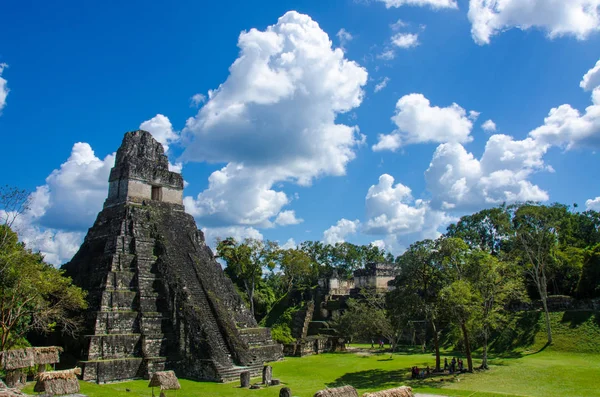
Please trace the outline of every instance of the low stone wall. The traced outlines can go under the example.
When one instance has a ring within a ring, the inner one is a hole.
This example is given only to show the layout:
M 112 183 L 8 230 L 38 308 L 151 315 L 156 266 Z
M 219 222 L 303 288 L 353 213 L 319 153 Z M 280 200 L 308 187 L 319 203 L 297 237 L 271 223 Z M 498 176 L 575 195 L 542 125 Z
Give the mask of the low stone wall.
M 573 311 L 600 311 L 600 299 L 579 300 L 568 296 L 550 296 L 547 300 L 548 309 L 550 312 Z M 524 311 L 543 310 L 542 302 L 539 300 L 529 302 L 521 302 L 513 304 L 508 308 L 512 311 Z

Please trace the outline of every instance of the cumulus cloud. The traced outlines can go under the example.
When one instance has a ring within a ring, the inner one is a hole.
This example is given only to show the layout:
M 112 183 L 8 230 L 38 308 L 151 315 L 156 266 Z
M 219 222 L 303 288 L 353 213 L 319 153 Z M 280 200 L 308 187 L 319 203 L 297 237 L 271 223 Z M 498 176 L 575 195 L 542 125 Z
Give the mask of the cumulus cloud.
M 231 227 L 203 228 L 201 229 L 204 234 L 206 243 L 212 248 L 216 250 L 216 243 L 217 239 L 223 239 L 232 237 L 238 242 L 248 238 L 259 240 L 263 240 L 263 235 L 256 229 L 252 227 L 230 226 Z
M 586 200 L 586 209 L 589 210 L 600 211 L 600 197 L 595 197 L 597 198 Z
M 29 197 L 29 209 L 15 220 L 14 227 L 23 242 L 31 249 L 42 252 L 48 262 L 57 265 L 68 261 L 77 250 L 83 239 L 86 230 L 91 227 L 107 196 L 109 171 L 114 164 L 114 153 L 102 159 L 97 157 L 88 143 L 75 143 L 68 159 L 48 176 L 44 185 L 38 186 Z
M 291 210 L 285 210 L 287 211 L 283 211 L 278 214 L 275 220 L 275 224 L 282 226 L 291 225 L 295 225 L 303 222 L 303 219 L 299 218 L 296 217 L 295 211 Z
M 423 7 L 427 6 L 433 9 L 442 9 L 446 8 L 453 9 L 457 9 L 458 6 L 455 0 L 376 0 L 385 4 L 386 8 L 398 8 L 405 5 L 410 6 L 419 6 Z
M 285 250 L 289 249 L 293 249 L 297 248 L 297 244 L 293 238 L 289 238 L 282 246 L 281 244 L 281 248 Z
M 583 77 L 580 83 L 580 87 L 587 91 L 591 91 L 600 86 L 600 60 L 598 60 L 595 66 L 588 71 Z
M 497 128 L 495 123 L 490 119 L 489 119 L 482 124 L 482 129 L 487 132 L 495 132 Z
M 487 143 L 481 159 L 477 159 L 459 143 L 448 143 L 439 145 L 425 174 L 427 188 L 432 194 L 431 206 L 436 209 L 453 211 L 474 211 L 484 207 L 508 202 L 523 201 L 547 201 L 549 197 L 545 191 L 530 182 L 528 178 L 532 173 L 545 169 L 543 157 L 549 147 L 530 138 L 518 141 L 509 136 L 500 134 L 491 136 Z
M 396 253 L 401 247 L 405 247 L 416 239 L 431 238 L 437 238 L 440 234 L 439 229 L 449 223 L 450 219 L 444 212 L 435 210 L 430 207 L 428 202 L 420 199 L 415 200 L 412 196 L 410 188 L 400 183 L 394 184 L 394 178 L 388 174 L 384 174 L 379 177 L 378 184 L 372 185 L 369 189 L 365 199 L 366 214 L 367 220 L 362 229 L 364 233 L 372 235 L 386 235 L 385 245 Z
M 33 207 L 38 208 L 39 224 L 44 227 L 70 230 L 85 230 L 91 226 L 97 214 L 101 210 L 108 191 L 108 181 L 110 170 L 114 165 L 114 153 L 102 159 L 98 158 L 88 143 L 79 142 L 74 145 L 67 161 L 62 164 L 59 169 L 55 169 L 46 179 L 46 185 L 38 189 L 32 203 Z
M 411 232 L 419 229 L 423 226 L 425 213 L 427 209 L 421 200 L 415 202 L 412 197 L 410 188 L 399 183 L 394 186 L 394 178 L 390 175 L 384 174 L 379 177 L 379 184 L 370 186 L 365 200 L 366 206 L 367 222 L 363 228 L 364 232 L 368 234 L 393 234 Z
M 241 33 L 238 42 L 240 55 L 230 68 L 230 76 L 215 90 L 210 92 L 209 99 L 196 116 L 189 119 L 182 133 L 186 148 L 182 156 L 183 160 L 228 163 L 225 167 L 211 175 L 208 188 L 195 198 L 185 197 L 186 208 L 195 215 L 200 224 L 212 226 L 269 226 L 289 200 L 286 193 L 272 189 L 275 183 L 285 182 L 309 185 L 314 178 L 326 175 L 344 175 L 347 163 L 355 158 L 355 149 L 364 139 L 357 127 L 335 123 L 338 114 L 347 112 L 361 104 L 367 79 L 367 71 L 354 62 L 345 59 L 342 49 L 334 49 L 328 35 L 309 16 L 290 11 L 264 31 L 253 29 Z
M 563 104 L 556 108 L 552 108 L 545 119 L 543 125 L 530 132 L 531 137 L 541 142 L 557 146 L 563 146 L 567 149 L 571 149 L 577 147 L 592 146 L 597 148 L 600 144 L 600 87 L 596 87 L 592 93 L 592 105 L 586 108 L 584 113 L 582 114 L 568 104 Z
M 396 33 L 391 39 L 392 44 L 397 47 L 406 49 L 415 47 L 420 44 L 418 40 L 418 34 L 406 33 Z
M 489 44 L 491 37 L 501 32 L 515 27 L 524 30 L 534 27 L 546 31 L 549 38 L 554 38 L 569 35 L 581 40 L 587 39 L 590 34 L 600 29 L 600 16 L 599 12 L 600 0 L 470 0 L 469 6 L 468 17 L 472 25 L 471 33 L 475 42 L 481 45 Z
M 158 114 L 151 119 L 141 123 L 139 127 L 142 130 L 150 132 L 156 141 L 162 144 L 165 152 L 167 154 L 170 144 L 179 141 L 179 135 L 175 132 L 169 119 L 165 116 L 161 114 Z
M 401 97 L 396 104 L 396 114 L 391 118 L 398 128 L 390 134 L 380 134 L 378 143 L 372 147 L 374 151 L 389 150 L 395 151 L 402 146 L 409 144 L 434 142 L 438 143 L 449 142 L 469 142 L 473 139 L 470 134 L 473 126 L 472 122 L 467 116 L 467 111 L 455 103 L 448 107 L 442 108 L 430 105 L 430 101 L 421 94 L 414 93 Z
M 7 80 L 3 78 L 2 79 L 2 74 L 5 68 L 9 67 L 6 63 L 2 63 L 1 65 L 0 63 L 0 111 L 3 109 L 6 104 L 6 99 L 8 95 L 9 91 L 8 87 L 7 86 Z
M 340 242 L 344 242 L 347 236 L 356 233 L 360 224 L 359 220 L 352 221 L 344 218 L 341 218 L 336 224 L 325 230 L 323 236 L 323 240 L 325 244 L 335 244 Z
M 385 77 L 377 84 L 376 85 L 374 89 L 374 92 L 378 92 L 384 89 L 387 85 L 391 78 Z

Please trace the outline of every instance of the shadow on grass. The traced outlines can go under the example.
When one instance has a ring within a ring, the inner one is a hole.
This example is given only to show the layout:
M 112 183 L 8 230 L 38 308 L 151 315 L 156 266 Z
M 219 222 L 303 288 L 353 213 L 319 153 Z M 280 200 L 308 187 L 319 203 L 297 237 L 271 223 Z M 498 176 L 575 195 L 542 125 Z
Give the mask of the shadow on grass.
M 569 328 L 575 328 L 586 322 L 590 319 L 594 313 L 591 311 L 565 311 L 562 318 L 560 323 L 569 323 Z M 597 317 L 596 320 L 597 322 Z
M 326 385 L 328 387 L 338 387 L 346 385 L 350 385 L 358 389 L 384 389 L 394 387 L 400 384 L 406 385 L 415 388 L 442 388 L 444 385 L 454 381 L 456 375 L 447 375 L 431 376 L 425 379 L 411 379 L 409 369 L 388 370 L 372 369 L 358 372 L 347 373 Z
M 540 331 L 540 321 L 542 313 L 538 311 L 536 312 L 523 312 L 517 315 L 515 321 L 505 327 L 494 339 L 490 347 L 490 352 L 499 357 L 510 358 L 519 358 L 527 355 L 518 349 L 529 347 L 533 345 L 535 340 L 535 335 Z

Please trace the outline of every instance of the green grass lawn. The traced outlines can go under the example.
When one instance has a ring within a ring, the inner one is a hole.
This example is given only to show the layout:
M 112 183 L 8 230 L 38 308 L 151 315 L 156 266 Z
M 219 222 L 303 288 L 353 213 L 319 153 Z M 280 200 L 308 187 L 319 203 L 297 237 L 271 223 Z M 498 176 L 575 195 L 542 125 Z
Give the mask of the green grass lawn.
M 283 361 L 272 363 L 274 376 L 290 387 L 295 396 L 309 397 L 322 388 L 350 384 L 362 392 L 380 390 L 401 385 L 410 385 L 418 391 L 454 396 L 490 397 L 495 396 L 544 396 L 561 395 L 589 397 L 600 396 L 598 381 L 600 377 L 600 354 L 590 354 L 555 352 L 551 347 L 541 352 L 514 358 L 504 358 L 492 359 L 490 371 L 454 376 L 444 375 L 442 383 L 438 377 L 414 382 L 410 378 L 409 368 L 414 365 L 434 365 L 434 356 L 427 354 L 398 353 L 391 360 L 389 353 L 372 353 L 367 350 L 357 352 L 324 354 L 301 358 L 287 358 Z M 237 383 L 222 384 L 181 380 L 182 389 L 177 392 L 178 397 L 207 396 L 278 396 L 280 386 L 257 390 L 240 389 Z M 152 394 L 147 381 L 137 381 L 100 385 L 81 382 L 81 392 L 92 397 L 147 397 Z M 31 393 L 33 385 L 29 385 L 24 391 Z M 170 391 L 169 396 L 176 394 Z
M 326 387 L 349 385 L 356 387 L 360 393 L 385 389 L 402 385 L 409 385 L 419 392 L 455 396 L 489 397 L 496 396 L 524 396 L 541 397 L 563 395 L 574 397 L 600 397 L 600 321 L 597 313 L 577 312 L 573 313 L 552 313 L 552 323 L 554 331 L 554 345 L 544 348 L 545 336 L 542 317 L 537 313 L 516 314 L 514 321 L 505 327 L 501 335 L 495 341 L 496 352 L 490 359 L 490 370 L 455 376 L 448 375 L 417 381 L 410 380 L 410 368 L 415 365 L 421 367 L 434 366 L 434 355 L 423 354 L 418 350 L 408 350 L 395 354 L 390 360 L 390 355 L 368 345 L 351 345 L 360 349 L 353 352 L 324 354 L 300 358 L 287 358 L 283 361 L 272 363 L 274 377 L 280 379 L 284 385 L 290 387 L 294 396 L 311 397 L 317 391 Z M 256 390 L 240 389 L 237 382 L 225 384 L 180 380 L 182 389 L 177 392 L 178 397 L 278 396 L 280 386 Z M 147 387 L 148 381 L 139 380 L 128 382 L 100 385 L 81 382 L 81 392 L 91 397 L 151 397 L 151 390 Z M 33 383 L 26 388 L 24 392 L 33 393 Z M 475 356 L 474 365 L 479 366 L 480 360 Z M 448 352 L 449 360 L 456 353 Z M 172 391 L 166 395 L 174 396 Z

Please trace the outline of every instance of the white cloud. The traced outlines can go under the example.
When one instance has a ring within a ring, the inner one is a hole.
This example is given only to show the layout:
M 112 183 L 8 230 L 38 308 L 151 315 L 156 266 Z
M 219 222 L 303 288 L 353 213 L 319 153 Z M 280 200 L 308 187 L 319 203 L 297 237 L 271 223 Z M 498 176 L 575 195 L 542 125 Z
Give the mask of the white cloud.
M 284 192 L 272 190 L 272 186 L 276 181 L 266 168 L 247 168 L 240 164 L 230 162 L 228 165 L 210 175 L 208 188 L 199 194 L 195 199 L 189 196 L 184 198 L 184 204 L 187 212 L 194 216 L 202 226 L 217 227 L 239 225 L 269 227 L 273 225 L 269 219 L 276 216 L 290 200 Z
M 375 240 L 379 247 L 381 245 L 391 252 L 399 253 L 416 240 L 428 238 L 438 238 L 441 234 L 440 230 L 449 224 L 453 219 L 447 215 L 444 211 L 432 209 L 427 201 L 419 199 L 413 199 L 410 188 L 400 183 L 394 184 L 394 178 L 386 173 L 379 177 L 379 183 L 370 187 L 365 199 L 366 214 L 367 220 L 361 229 L 365 234 L 386 236 L 383 240 Z
M 395 51 L 391 49 L 387 49 L 382 52 L 382 53 L 377 55 L 377 58 L 380 59 L 387 60 L 391 60 L 395 58 Z
M 429 7 L 433 9 L 441 9 L 446 8 L 455 9 L 459 8 L 455 0 L 376 0 L 385 4 L 386 8 L 390 8 L 394 7 L 396 8 L 407 5 L 408 6 L 425 6 Z
M 352 40 L 353 36 L 347 31 L 343 28 L 341 29 L 340 29 L 336 35 L 338 38 L 340 44 L 340 48 L 342 48 L 345 52 L 346 48 L 346 44 Z
M 475 42 L 481 45 L 490 43 L 491 37 L 501 32 L 515 27 L 524 30 L 534 27 L 545 30 L 550 39 L 568 35 L 573 36 L 580 40 L 584 40 L 592 33 L 600 30 L 600 16 L 599 12 L 600 0 L 470 0 L 468 17 L 472 25 L 471 33 Z
M 393 31 L 397 31 L 409 25 L 401 19 L 398 19 L 395 23 L 391 24 L 390 25 L 390 29 L 392 29 Z
M 297 244 L 293 238 L 289 238 L 282 246 L 281 244 L 281 248 L 285 250 L 290 249 L 295 249 L 297 248 Z
M 399 33 L 392 36 L 391 41 L 393 45 L 397 47 L 406 49 L 415 47 L 420 45 L 418 38 L 418 34 L 406 33 Z
M 8 87 L 7 86 L 7 80 L 1 77 L 4 70 L 4 69 L 8 67 L 8 65 L 4 63 L 1 63 L 0 66 L 0 111 L 3 109 L 6 104 L 6 99 L 8 95 L 9 91 Z
M 295 225 L 303 222 L 303 219 L 299 218 L 296 217 L 295 212 L 296 211 L 291 210 L 287 210 L 279 213 L 276 218 L 274 222 L 278 225 L 282 226 L 291 225 Z
M 171 122 L 167 117 L 161 114 L 157 114 L 156 116 L 149 120 L 142 122 L 139 127 L 141 129 L 151 133 L 155 140 L 162 144 L 166 154 L 170 144 L 178 141 L 180 137 L 173 129 Z
M 487 132 L 495 132 L 497 128 L 496 124 L 490 119 L 489 119 L 482 124 L 482 129 Z
M 425 213 L 427 209 L 423 202 L 419 199 L 416 203 L 412 197 L 410 188 L 399 183 L 394 186 L 394 178 L 388 174 L 384 174 L 379 177 L 379 184 L 370 186 L 365 200 L 366 206 L 367 222 L 363 228 L 365 233 L 370 234 L 398 234 L 412 232 L 418 230 L 423 226 Z
M 600 211 L 600 197 L 595 197 L 597 198 L 586 200 L 586 209 L 589 210 Z
M 190 106 L 193 107 L 198 107 L 202 104 L 206 102 L 207 99 L 205 95 L 200 93 L 197 93 L 190 98 Z
M 70 157 L 61 165 L 59 169 L 55 169 L 46 179 L 46 185 L 38 189 L 32 203 L 33 207 L 37 208 L 36 212 L 41 226 L 52 228 L 71 230 L 85 230 L 91 226 L 96 217 L 97 213 L 101 210 L 108 191 L 108 181 L 110 170 L 114 165 L 114 153 L 102 159 L 97 157 L 89 144 L 80 142 L 73 145 Z
M 249 238 L 259 240 L 263 240 L 264 236 L 255 228 L 251 227 L 229 226 L 231 227 L 203 228 L 202 231 L 204 234 L 206 243 L 215 250 L 216 248 L 216 239 L 224 239 L 232 236 L 238 242 L 242 241 L 246 238 Z
M 549 147 L 529 138 L 517 142 L 508 135 L 492 135 L 488 141 L 481 159 L 477 159 L 459 143 L 448 143 L 438 146 L 429 167 L 425 173 L 427 188 L 432 193 L 431 206 L 435 209 L 457 211 L 475 211 L 486 206 L 495 205 L 505 202 L 528 201 L 545 201 L 549 199 L 547 192 L 529 182 L 528 177 L 533 173 L 546 168 L 542 158 Z
M 439 143 L 448 142 L 469 142 L 473 139 L 470 134 L 473 125 L 465 110 L 455 103 L 448 107 L 442 108 L 435 106 L 430 106 L 430 101 L 421 94 L 409 94 L 399 99 L 396 105 L 396 113 L 392 118 L 398 129 L 388 135 L 380 134 L 378 143 L 372 147 L 374 151 L 387 150 L 396 150 L 404 145 L 410 144 L 435 142 Z
M 102 159 L 96 157 L 89 144 L 80 142 L 73 146 L 70 157 L 59 168 L 54 170 L 46 179 L 46 184 L 38 187 L 30 196 L 30 208 L 15 221 L 14 227 L 22 241 L 33 250 L 42 252 L 49 263 L 59 265 L 69 260 L 79 247 L 87 229 L 91 227 L 107 196 L 109 171 L 114 164 L 114 153 Z
M 377 84 L 376 85 L 374 89 L 374 92 L 378 92 L 385 88 L 390 80 L 390 78 L 386 77 L 385 77 Z
M 342 49 L 333 49 L 328 35 L 309 16 L 290 11 L 263 32 L 255 29 L 239 34 L 240 55 L 230 68 L 230 76 L 215 90 L 210 92 L 209 99 L 195 117 L 188 119 L 183 135 L 186 146 L 182 160 L 228 163 L 225 167 L 211 175 L 208 188 L 194 199 L 190 197 L 185 198 L 186 208 L 195 215 L 200 225 L 217 226 L 243 225 L 252 226 L 271 226 L 272 220 L 290 200 L 284 192 L 273 190 L 273 184 L 283 182 L 309 185 L 314 178 L 326 175 L 344 175 L 347 163 L 355 158 L 355 149 L 364 139 L 357 127 L 335 123 L 337 114 L 348 112 L 361 104 L 364 92 L 362 88 L 367 82 L 367 71 L 354 62 L 345 59 Z
M 600 144 L 600 86 L 592 92 L 592 105 L 586 108 L 585 113 L 581 115 L 578 110 L 573 108 L 568 104 L 564 104 L 556 108 L 551 109 L 548 115 L 544 120 L 544 124 L 529 133 L 531 137 L 544 143 L 559 146 L 565 146 L 568 150 L 577 147 L 589 146 L 598 147 Z
M 583 77 L 580 83 L 580 87 L 587 91 L 591 91 L 600 86 L 600 60 L 598 60 L 595 66 L 586 73 Z
M 476 121 L 481 113 L 473 110 L 469 111 L 469 115 L 468 118 L 472 121 Z
M 335 244 L 339 242 L 344 242 L 347 236 L 356 233 L 360 224 L 360 220 L 351 221 L 343 218 L 334 225 L 324 231 L 323 236 L 323 240 L 325 244 Z

